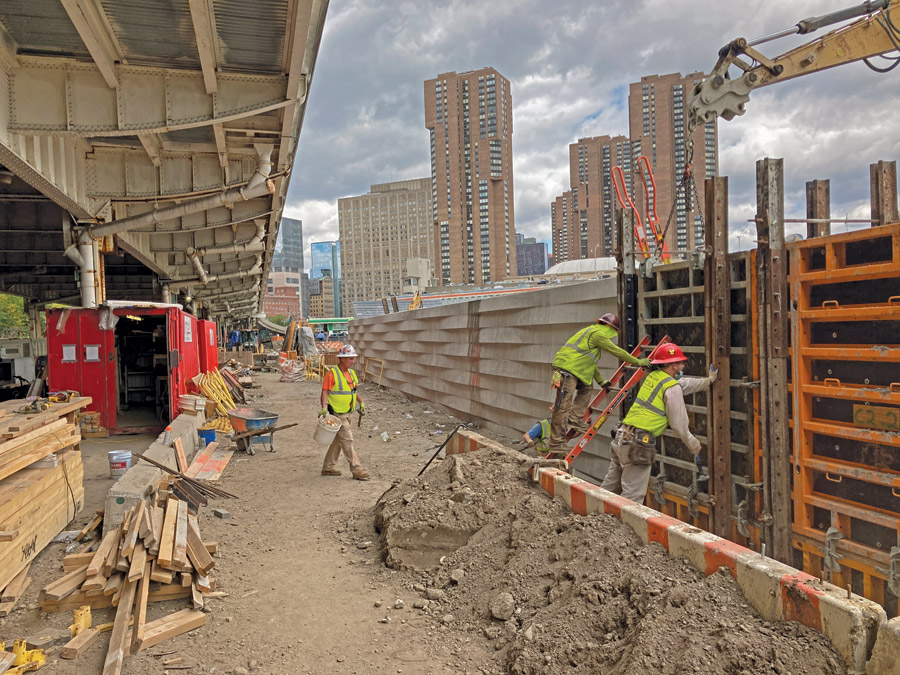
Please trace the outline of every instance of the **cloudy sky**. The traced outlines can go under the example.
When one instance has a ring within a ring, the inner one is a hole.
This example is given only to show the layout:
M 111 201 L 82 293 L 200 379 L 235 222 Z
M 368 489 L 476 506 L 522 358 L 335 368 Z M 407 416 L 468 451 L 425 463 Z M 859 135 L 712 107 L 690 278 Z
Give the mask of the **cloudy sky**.
M 309 242 L 338 238 L 337 198 L 367 193 L 371 184 L 430 176 L 429 135 L 424 126 L 423 82 L 441 73 L 493 66 L 511 81 L 514 116 L 513 137 L 516 231 L 550 241 L 550 201 L 568 187 L 568 144 L 586 136 L 627 134 L 627 86 L 644 75 L 711 70 L 720 47 L 739 35 L 750 39 L 791 27 L 800 20 L 857 4 L 855 0 L 758 0 L 754 3 L 696 0 L 331 0 L 284 215 L 302 219 L 308 261 Z M 768 156 L 785 158 L 786 217 L 805 216 L 805 180 L 831 178 L 833 217 L 867 218 L 869 214 L 869 163 L 900 156 L 900 116 L 896 112 L 900 82 L 900 69 L 881 76 L 860 62 L 759 90 L 752 95 L 745 116 L 720 124 L 720 174 L 729 177 L 732 247 L 750 248 L 755 228 L 745 221 L 755 213 L 755 160 Z M 775 56 L 815 36 L 794 36 L 760 46 L 765 55 Z M 788 230 L 801 231 L 802 225 L 788 225 Z

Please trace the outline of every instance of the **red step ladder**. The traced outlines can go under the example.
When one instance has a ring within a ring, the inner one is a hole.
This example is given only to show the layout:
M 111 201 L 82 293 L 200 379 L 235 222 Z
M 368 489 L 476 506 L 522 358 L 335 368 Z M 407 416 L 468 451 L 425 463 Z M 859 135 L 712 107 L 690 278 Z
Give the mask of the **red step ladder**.
M 588 406 L 583 419 L 589 423 L 593 412 L 600 412 L 596 421 L 592 424 L 566 456 L 565 460 L 569 467 L 594 437 L 611 414 L 617 410 L 634 387 L 638 385 L 646 372 L 646 368 L 638 367 L 608 404 L 602 409 L 600 405 L 614 386 L 624 377 L 626 367 L 634 367 L 629 364 L 623 362 L 615 372 L 606 385 L 603 386 Z M 650 336 L 645 336 L 630 354 L 635 357 L 639 357 L 645 347 L 650 344 Z M 652 360 L 659 345 L 669 341 L 669 336 L 664 336 L 649 355 Z

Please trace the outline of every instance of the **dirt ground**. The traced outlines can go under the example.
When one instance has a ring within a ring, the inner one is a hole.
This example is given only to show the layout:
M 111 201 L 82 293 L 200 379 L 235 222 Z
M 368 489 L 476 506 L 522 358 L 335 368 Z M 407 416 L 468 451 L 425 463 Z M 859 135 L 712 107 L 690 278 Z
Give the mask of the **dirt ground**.
M 361 385 L 368 412 L 360 429 L 354 426 L 357 451 L 373 478 L 365 483 L 351 479 L 345 462 L 341 478 L 319 475 L 325 448 L 312 440 L 320 393 L 318 382 L 280 383 L 276 374 L 260 373 L 250 404 L 280 414 L 279 423 L 299 422 L 297 427 L 276 433 L 276 453 L 235 454 L 219 485 L 241 499 L 210 502 L 232 512 L 226 521 L 201 512 L 203 539 L 220 543 L 213 576 L 229 597 L 207 600 L 208 624 L 126 660 L 123 673 L 310 674 L 325 673 L 694 673 L 810 675 L 846 672 L 821 636 L 798 625 L 767 624 L 752 613 L 727 575 L 703 578 L 684 562 L 670 559 L 658 546 L 643 547 L 629 528 L 606 516 L 579 517 L 520 478 L 516 460 L 502 453 L 438 461 L 418 480 L 415 475 L 459 421 L 429 405 Z M 71 621 L 71 614 L 42 614 L 36 603 L 39 588 L 62 575 L 63 544 L 52 544 L 40 554 L 32 570 L 34 581 L 14 613 L 0 621 L 0 640 L 62 631 Z M 107 450 L 146 447 L 149 438 L 126 437 L 84 442 L 86 505 L 71 527 L 78 530 L 103 502 L 108 485 Z M 105 634 L 77 661 L 63 661 L 51 653 L 46 671 L 68 674 L 101 673 L 108 640 Z M 150 620 L 186 607 L 183 600 L 150 605 Z M 179 656 L 188 668 L 166 671 L 161 660 Z M 93 622 L 112 621 L 114 610 L 98 610 Z

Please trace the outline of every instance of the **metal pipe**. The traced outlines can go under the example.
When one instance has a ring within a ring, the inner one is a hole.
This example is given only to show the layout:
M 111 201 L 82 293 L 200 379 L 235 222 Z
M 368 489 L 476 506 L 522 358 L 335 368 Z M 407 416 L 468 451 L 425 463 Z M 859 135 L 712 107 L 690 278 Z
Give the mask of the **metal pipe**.
M 262 266 L 262 254 L 256 254 L 256 262 L 250 269 L 212 275 L 206 275 L 206 279 L 204 282 L 199 278 L 185 279 L 169 283 L 170 290 L 178 290 L 198 284 L 203 283 L 204 285 L 212 282 L 257 275 L 261 274 Z
M 186 254 L 197 274 L 199 282 L 205 286 L 208 282 L 208 276 L 203 266 L 198 253 L 195 249 L 189 247 L 186 251 Z
M 80 253 L 78 249 L 78 245 L 75 243 L 71 243 L 65 250 L 63 254 L 71 260 L 80 268 L 84 266 L 84 262 Z
M 86 242 L 81 242 L 79 246 L 79 252 L 81 260 L 81 264 L 79 268 L 80 276 L 81 306 L 85 308 L 93 308 L 97 306 L 96 289 L 96 271 L 94 268 L 94 261 L 95 257 L 94 250 L 97 246 L 97 241 L 90 241 Z
M 163 303 L 170 304 L 171 302 L 171 292 L 168 284 L 163 284 L 161 290 L 161 300 Z
M 275 185 L 269 178 L 272 166 L 271 155 L 274 149 L 273 144 L 254 144 L 260 159 L 257 170 L 245 187 L 233 189 L 170 207 L 89 227 L 82 231 L 79 238 L 81 242 L 150 225 L 157 225 L 167 220 L 182 217 L 221 206 L 227 207 L 235 202 L 248 200 L 268 194 L 273 195 L 275 191 Z
M 224 252 L 247 252 L 262 251 L 264 247 L 262 240 L 265 235 L 266 231 L 265 225 L 266 221 L 262 219 L 255 219 L 256 228 L 256 233 L 249 239 L 240 243 L 235 243 L 212 246 L 196 249 L 196 253 L 202 256 Z

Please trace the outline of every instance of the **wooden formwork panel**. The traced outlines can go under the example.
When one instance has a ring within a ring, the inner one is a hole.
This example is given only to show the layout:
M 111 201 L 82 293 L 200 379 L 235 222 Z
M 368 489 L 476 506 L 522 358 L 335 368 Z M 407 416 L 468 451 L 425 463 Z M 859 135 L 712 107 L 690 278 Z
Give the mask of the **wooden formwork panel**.
M 823 576 L 883 604 L 891 617 L 898 614 L 896 591 L 900 585 L 900 224 L 895 224 L 789 244 L 792 306 L 792 438 L 794 534 L 795 553 L 807 572 Z
M 755 425 L 753 382 L 758 381 L 758 363 L 755 357 L 755 289 L 752 252 L 729 254 L 730 278 L 731 351 L 729 360 L 731 371 L 731 405 L 730 416 L 731 442 L 733 541 L 755 548 L 759 547 L 759 529 L 754 522 L 762 510 L 757 490 L 762 479 Z M 655 343 L 665 333 L 688 355 L 686 374 L 704 376 L 708 370 L 706 338 L 705 271 L 692 266 L 689 261 L 655 266 L 650 277 L 640 277 L 638 295 L 640 332 L 649 334 Z M 669 515 L 709 530 L 709 497 L 705 483 L 697 483 L 697 471 L 691 454 L 676 436 L 667 430 L 661 439 L 657 459 L 659 471 L 651 480 L 647 503 Z M 700 392 L 686 398 L 692 431 L 703 446 L 701 461 L 708 466 L 707 447 L 708 412 L 706 392 Z

